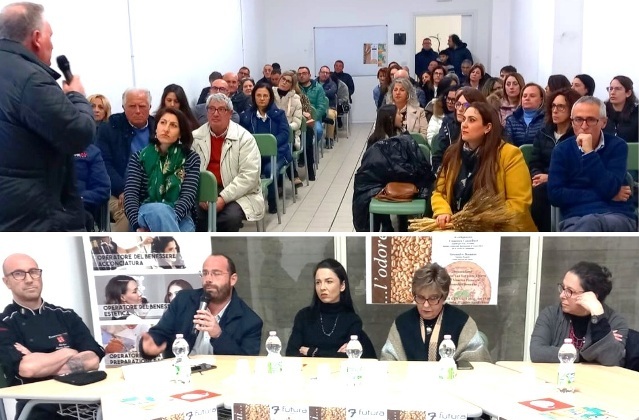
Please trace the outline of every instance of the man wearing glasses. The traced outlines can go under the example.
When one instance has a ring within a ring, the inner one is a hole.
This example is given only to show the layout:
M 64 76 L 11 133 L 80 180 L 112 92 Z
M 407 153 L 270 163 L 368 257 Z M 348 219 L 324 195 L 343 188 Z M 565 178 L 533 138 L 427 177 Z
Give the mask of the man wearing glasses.
M 250 98 L 238 89 L 239 85 L 239 80 L 238 75 L 232 72 L 228 72 L 223 75 L 223 79 L 227 84 L 228 88 L 228 92 L 227 94 L 232 101 L 234 110 L 238 114 L 249 108 L 250 104 Z
M 235 104 L 232 98 L 234 96 L 231 91 L 232 89 L 226 79 L 217 79 L 212 81 L 209 90 L 209 96 L 216 93 L 221 93 L 230 98 L 233 104 L 233 108 L 231 120 L 236 123 L 239 123 L 239 112 L 243 111 L 236 111 Z M 195 105 L 194 113 L 199 124 L 206 124 L 208 120 L 206 102 Z M 235 85 L 236 93 L 238 87 L 237 80 Z M 240 92 L 239 93 L 248 100 L 250 99 Z
M 202 279 L 202 288 L 194 290 L 183 290 L 176 296 L 159 322 L 143 335 L 140 344 L 140 352 L 144 358 L 153 358 L 162 353 L 167 357 L 172 357 L 171 347 L 176 334 L 182 334 L 187 341 L 191 350 L 191 355 L 203 354 L 234 355 L 259 355 L 261 340 L 262 320 L 238 295 L 234 287 L 238 279 L 234 262 L 227 256 L 220 254 L 213 254 L 205 260 L 200 274 Z M 205 310 L 198 309 L 203 296 L 207 296 L 209 300 Z
M 637 219 L 630 199 L 631 189 L 626 180 L 628 147 L 624 140 L 611 134 L 605 134 L 601 131 L 607 122 L 605 106 L 602 101 L 594 97 L 587 96 L 579 99 L 573 106 L 571 116 L 575 136 L 560 142 L 553 151 L 548 176 L 548 191 L 551 204 L 560 208 L 562 219 L 559 223 L 559 230 L 571 232 L 628 232 L 637 230 Z
M 228 96 L 220 91 L 209 96 L 206 104 L 207 122 L 199 128 L 193 131 L 194 142 L 192 147 L 201 158 L 200 171 L 211 171 L 216 177 L 219 195 L 216 203 L 218 232 L 237 232 L 242 226 L 242 220 L 259 221 L 264 217 L 264 201 L 261 190 L 260 174 L 261 170 L 261 155 L 254 137 L 238 124 L 231 120 L 233 105 Z M 205 231 L 206 214 L 208 210 L 208 202 L 200 202 L 197 230 Z
M 335 82 L 330 77 L 331 73 L 328 66 L 322 66 L 319 72 L 317 80 L 316 78 L 317 83 L 321 85 L 329 102 L 327 110 L 327 118 L 333 122 L 327 124 L 326 143 L 326 148 L 332 148 L 333 145 L 335 126 L 337 115 L 337 92 L 338 88 Z
M 13 301 L 0 316 L 0 362 L 10 385 L 17 385 L 45 380 L 57 375 L 95 370 L 104 354 L 104 350 L 93 338 L 89 330 L 80 317 L 72 310 L 53 305 L 44 301 L 41 296 L 43 271 L 32 257 L 22 254 L 13 254 L 6 258 L 3 264 L 3 281 L 12 294 Z M 33 409 L 29 418 L 55 419 L 59 417 L 55 413 L 58 408 L 57 404 L 39 404 Z M 27 401 L 18 400 L 15 412 L 20 413 Z
M 327 116 L 328 101 L 323 88 L 319 83 L 311 79 L 311 74 L 308 67 L 303 66 L 298 68 L 298 72 L 297 74 L 300 88 L 302 91 L 308 98 L 313 108 L 317 111 L 317 115 L 315 116 L 315 130 L 317 133 L 317 141 L 321 141 L 323 138 L 323 133 L 322 120 Z

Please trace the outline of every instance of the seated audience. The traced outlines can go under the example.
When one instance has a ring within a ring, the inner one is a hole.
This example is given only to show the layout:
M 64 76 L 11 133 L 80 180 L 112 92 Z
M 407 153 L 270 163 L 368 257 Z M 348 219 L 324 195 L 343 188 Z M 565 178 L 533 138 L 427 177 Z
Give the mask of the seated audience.
M 251 104 L 250 100 L 253 88 L 254 88 L 255 83 L 253 79 L 249 78 L 246 78 L 241 80 L 241 88 L 244 95 L 248 97 L 249 101 L 248 106 L 252 105 Z
M 628 146 L 624 140 L 611 134 L 603 133 L 603 129 L 607 123 L 605 104 L 598 98 L 587 96 L 579 99 L 572 108 L 571 117 L 576 137 L 572 137 L 556 145 L 553 151 L 548 175 L 548 193 L 551 204 L 560 208 L 562 220 L 559 224 L 560 231 L 579 232 L 630 232 L 637 231 L 637 221 L 632 204 L 629 200 L 632 190 L 626 183 Z
M 431 157 L 433 172 L 436 176 L 438 172 L 444 155 L 449 146 L 458 141 L 461 133 L 461 124 L 464 118 L 464 113 L 471 103 L 480 102 L 485 102 L 486 100 L 479 90 L 467 87 L 464 87 L 457 90 L 455 95 L 456 101 L 454 105 L 455 112 L 449 115 L 444 116 L 439 132 L 433 139 L 431 143 L 432 154 Z
M 479 63 L 475 63 L 471 68 L 469 72 L 467 81 L 465 85 L 479 90 L 482 90 L 485 75 L 486 75 L 485 67 Z
M 208 86 L 204 88 L 203 88 L 197 102 L 197 105 L 206 103 L 206 98 L 207 98 L 209 94 L 209 88 Z M 218 71 L 213 71 L 209 76 L 209 87 L 215 80 L 222 79 L 222 74 Z
M 570 119 L 570 113 L 573 105 L 581 96 L 575 91 L 567 87 L 550 94 L 545 106 L 546 110 L 545 126 L 537 135 L 533 143 L 532 155 L 528 164 L 532 178 L 533 192 L 533 201 L 531 209 L 532 216 L 539 231 L 544 232 L 551 232 L 551 208 L 548 196 L 547 182 L 552 152 L 556 144 L 574 136 L 574 133 Z
M 446 116 L 454 115 L 455 110 L 457 83 L 452 79 L 446 77 L 440 84 L 439 90 L 440 95 L 430 103 L 433 103 L 433 114 L 429 120 L 426 138 L 429 144 L 432 145 L 432 140 L 440 131 L 443 121 Z
M 187 119 L 191 131 L 199 127 L 200 125 L 189 105 L 185 91 L 180 85 L 174 84 L 170 84 L 165 87 L 156 113 L 162 108 L 170 108 L 179 109 Z
M 342 82 L 346 85 L 348 92 L 348 104 L 352 103 L 352 95 L 354 94 L 355 90 L 354 82 L 352 76 L 348 73 L 344 72 L 344 62 L 341 60 L 336 60 L 334 64 L 334 70 L 333 75 Z M 338 85 L 338 111 L 341 115 L 341 112 L 339 106 L 341 95 L 339 92 L 339 83 Z M 342 122 L 341 117 L 338 117 L 338 128 L 342 128 Z
M 328 101 L 324 89 L 317 81 L 312 79 L 309 68 L 305 66 L 300 66 L 297 73 L 299 85 L 302 92 L 304 94 L 308 97 L 312 107 L 315 109 L 316 113 L 313 117 L 315 121 L 315 131 L 317 135 L 317 141 L 321 141 L 324 137 L 322 122 L 327 115 L 328 107 Z
M 380 68 L 377 73 L 377 78 L 379 83 L 373 90 L 373 97 L 377 110 L 383 105 L 384 99 L 387 93 L 391 82 L 390 77 L 389 68 Z
M 100 207 L 109 201 L 111 185 L 109 177 L 99 148 L 95 144 L 90 144 L 84 152 L 74 155 L 77 190 L 81 197 L 85 212 L 85 223 L 87 231 L 94 231 L 94 224 L 98 217 Z
M 238 124 L 231 121 L 232 102 L 224 93 L 214 93 L 207 98 L 207 110 L 208 122 L 193 132 L 193 148 L 200 157 L 200 171 L 208 170 L 216 176 L 219 196 L 216 203 L 218 232 L 237 232 L 242 226 L 242 220 L 255 221 L 261 220 L 264 214 L 264 205 L 260 182 L 261 161 L 260 152 L 253 136 Z M 206 231 L 206 213 L 208 209 L 208 202 L 200 202 L 198 213 L 198 231 Z
M 161 108 L 156 115 L 156 135 L 145 148 L 133 154 L 129 163 L 124 194 L 124 209 L 132 229 L 139 231 L 166 232 L 195 232 L 194 216 L 198 193 L 200 158 L 196 152 L 192 150 L 193 138 L 188 120 L 180 110 L 171 108 Z
M 238 114 L 246 110 L 250 105 L 250 96 L 245 95 L 239 88 L 239 84 L 238 75 L 232 72 L 228 72 L 224 74 L 223 79 L 227 84 L 228 90 L 228 95 L 231 100 L 233 104 L 234 111 L 238 113 Z
M 407 131 L 411 133 L 419 133 L 426 137 L 428 126 L 425 115 L 424 109 L 420 107 L 417 101 L 415 90 L 413 86 L 407 78 L 397 78 L 391 83 L 389 91 L 387 95 L 387 103 L 396 105 L 402 117 L 402 123 L 403 131 Z
M 254 105 L 240 115 L 240 125 L 251 134 L 272 134 L 277 139 L 277 149 L 276 168 L 271 168 L 271 157 L 266 157 L 262 158 L 262 176 L 268 179 L 271 175 L 271 171 L 275 171 L 275 176 L 279 176 L 281 168 L 292 162 L 291 146 L 289 142 L 289 132 L 290 128 L 285 113 L 274 104 L 274 94 L 270 85 L 258 82 L 252 93 L 252 100 Z M 269 213 L 273 214 L 277 213 L 276 196 L 275 184 L 273 182 L 268 188 L 267 196 Z
M 546 95 L 547 95 L 561 89 L 567 88 L 571 88 L 571 83 L 565 75 L 561 74 L 557 74 L 549 76 L 545 90 Z
M 517 68 L 511 65 L 506 65 L 500 69 L 500 75 L 499 77 L 504 83 L 507 76 L 514 73 L 517 73 Z
M 421 88 L 419 84 L 411 78 L 408 71 L 404 69 L 398 70 L 395 74 L 395 78 L 405 78 L 409 80 L 415 90 L 416 96 L 420 107 L 424 108 L 427 104 L 425 92 Z
M 460 81 L 461 81 L 462 85 L 467 85 L 469 78 L 470 69 L 472 68 L 473 62 L 473 61 L 468 59 L 463 61 L 461 65 L 461 69 L 459 70 L 456 67 L 456 74 L 459 74 Z M 461 71 L 461 73 L 458 73 L 458 71 Z
M 131 155 L 141 150 L 149 144 L 149 139 L 155 137 L 155 119 L 150 115 L 151 97 L 150 93 L 147 89 L 129 88 L 123 94 L 122 100 L 124 112 L 112 115 L 107 122 L 100 127 L 97 138 L 97 144 L 101 151 L 111 183 L 111 197 L 109 201 L 109 208 L 113 221 L 112 230 L 118 232 L 129 232 L 129 224 L 124 209 L 124 193 L 126 174 Z M 138 223 L 134 219 L 131 224 Z
M 635 94 L 632 80 L 625 76 L 615 76 L 607 89 L 609 93 L 609 98 L 606 104 L 606 108 L 608 121 L 606 125 L 603 129 L 604 133 L 613 135 L 623 139 L 627 142 L 635 143 L 639 141 L 639 108 L 637 102 L 637 98 Z
M 368 140 L 367 149 L 362 158 L 361 165 L 355 175 L 352 208 L 354 228 L 359 232 L 370 231 L 369 214 L 368 209 L 372 198 L 376 195 L 390 182 L 406 182 L 414 184 L 418 190 L 417 198 L 428 198 L 429 190 L 434 180 L 430 164 L 413 138 L 407 133 L 397 135 L 401 130 L 402 125 L 400 113 L 395 105 L 390 104 L 382 106 L 378 112 L 374 131 Z M 389 215 L 374 215 L 374 231 L 394 231 Z M 407 231 L 408 226 L 407 217 L 398 217 L 399 231 Z
M 491 77 L 486 80 L 482 87 L 481 91 L 483 95 L 487 98 L 492 94 L 498 94 L 503 100 L 503 80 L 495 77 Z
M 278 85 L 273 87 L 274 101 L 276 107 L 284 111 L 290 128 L 294 134 L 294 146 L 295 150 L 300 150 L 301 146 L 301 135 L 303 111 L 300 96 L 301 92 L 298 85 L 296 75 L 294 71 L 287 71 L 281 77 Z M 296 174 L 295 181 L 296 187 L 301 187 L 303 183 Z M 297 168 L 294 169 L 297 173 Z
M 330 77 L 331 72 L 329 66 L 321 66 L 318 77 L 315 81 L 320 85 L 321 85 L 328 100 L 328 107 L 326 113 L 326 117 L 331 121 L 326 123 L 326 148 L 329 149 L 333 147 L 337 114 L 337 92 L 338 88 L 336 83 Z
M 93 338 L 89 329 L 82 320 L 72 309 L 64 308 L 45 302 L 41 296 L 43 287 L 42 272 L 34 258 L 23 254 L 12 254 L 5 259 L 2 266 L 4 283 L 11 292 L 13 301 L 4 310 L 0 317 L 0 364 L 8 386 L 12 386 L 42 381 L 64 374 L 84 372 L 98 369 L 100 361 L 105 354 L 103 349 Z M 36 404 L 32 410 L 28 419 L 40 419 L 55 420 L 68 418 L 57 414 L 60 404 Z M 18 399 L 16 406 L 16 419 L 20 416 L 28 400 Z
M 445 335 L 450 335 L 456 347 L 454 356 L 455 361 L 491 361 L 490 355 L 474 321 L 466 312 L 445 302 L 449 294 L 451 279 L 445 269 L 436 263 L 432 263 L 416 270 L 412 280 L 412 291 L 414 299 L 416 305 L 396 318 L 391 327 L 386 341 L 381 352 L 380 361 L 435 361 L 440 360 L 439 347 Z
M 525 84 L 523 77 L 518 73 L 509 73 L 504 80 L 504 97 L 500 109 L 500 121 L 503 127 L 504 126 L 507 118 L 520 106 L 522 90 Z
M 443 66 L 437 64 L 431 72 L 430 83 L 427 83 L 425 87 L 424 86 L 425 98 L 427 103 L 438 96 L 438 88 L 439 84 L 443 79 L 446 75 L 446 71 Z
M 139 345 L 139 350 L 142 357 L 149 359 L 155 358 L 162 353 L 166 357 L 173 357 L 172 346 L 176 334 L 182 334 L 191 349 L 190 355 L 245 355 L 258 356 L 262 344 L 261 340 L 262 320 L 239 296 L 235 288 L 238 278 L 235 264 L 228 256 L 215 254 L 208 257 L 204 262 L 200 275 L 202 279 L 202 288 L 193 290 L 182 290 L 175 297 L 158 323 L 142 336 Z M 200 301 L 205 294 L 210 300 L 206 310 L 199 310 Z
M 586 74 L 579 74 L 574 77 L 571 87 L 575 90 L 582 96 L 594 96 L 595 88 L 596 87 L 594 79 L 590 75 Z
M 171 303 L 175 298 L 180 291 L 185 290 L 193 290 L 193 286 L 190 283 L 183 279 L 176 279 L 171 281 L 167 287 L 166 296 L 165 294 L 164 303 Z
M 229 85 L 224 79 L 220 78 L 213 81 L 209 90 L 210 94 L 221 93 L 229 97 Z M 204 125 L 208 121 L 207 106 L 205 102 L 201 104 L 196 105 L 195 110 L 195 114 L 198 121 L 199 126 Z M 233 109 L 231 120 L 236 123 L 239 123 L 239 114 Z M 250 100 L 248 103 L 250 104 Z
M 245 66 L 241 66 L 237 73 L 237 75 L 239 80 L 241 81 L 246 78 L 250 78 L 251 77 L 249 68 Z
M 257 83 L 269 84 L 270 86 L 271 82 L 271 74 L 273 70 L 273 66 L 272 65 L 268 63 L 264 65 L 263 70 L 263 78 L 259 79 Z
M 547 307 L 540 312 L 531 337 L 530 348 L 531 361 L 538 363 L 559 363 L 558 352 L 565 339 L 571 338 L 578 354 L 576 362 L 596 363 L 606 366 L 622 366 L 625 352 L 625 344 L 628 334 L 628 325 L 625 319 L 603 302 L 612 290 L 612 274 L 608 269 L 595 263 L 581 261 L 568 270 L 558 288 L 560 303 Z
M 533 83 L 528 83 L 522 90 L 521 106 L 514 111 L 506 120 L 504 131 L 504 138 L 511 143 L 518 147 L 524 144 L 532 144 L 537 134 L 544 127 L 544 107 L 545 91 L 540 85 Z
M 344 267 L 336 259 L 329 258 L 317 263 L 314 272 L 314 289 L 311 305 L 302 309 L 296 314 L 292 331 L 285 352 L 286 356 L 323 357 L 335 357 L 346 358 L 346 347 L 351 335 L 357 335 L 359 340 L 363 347 L 363 358 L 376 358 L 375 350 L 368 336 L 364 333 L 362 320 L 355 311 L 350 291 L 348 276 Z
M 277 68 L 274 68 L 271 73 L 270 77 L 270 81 L 271 87 L 277 87 L 279 83 L 279 78 L 280 80 L 282 74 L 281 69 Z
M 532 188 L 528 168 L 521 152 L 517 147 L 503 141 L 501 137 L 501 126 L 498 122 L 498 115 L 491 106 L 484 102 L 474 102 L 466 109 L 461 127 L 461 140 L 450 146 L 444 156 L 441 169 L 438 174 L 436 187 L 431 200 L 434 217 L 442 230 L 451 220 L 451 216 L 463 209 L 477 191 L 484 190 L 504 200 L 506 209 L 516 217 L 516 230 L 526 232 L 537 231 L 530 215 L 530 207 L 532 200 Z
M 87 98 L 93 110 L 94 120 L 96 124 L 96 130 L 99 129 L 100 125 L 108 120 L 111 115 L 111 105 L 109 100 L 104 95 L 100 94 L 91 95 Z

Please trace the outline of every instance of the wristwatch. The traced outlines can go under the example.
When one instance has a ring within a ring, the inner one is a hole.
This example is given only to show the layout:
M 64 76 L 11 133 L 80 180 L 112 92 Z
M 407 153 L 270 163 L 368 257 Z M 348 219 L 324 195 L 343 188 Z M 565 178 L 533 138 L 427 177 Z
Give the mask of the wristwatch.
M 600 320 L 602 318 L 603 314 L 599 315 L 591 315 L 591 323 L 593 324 L 597 324 Z

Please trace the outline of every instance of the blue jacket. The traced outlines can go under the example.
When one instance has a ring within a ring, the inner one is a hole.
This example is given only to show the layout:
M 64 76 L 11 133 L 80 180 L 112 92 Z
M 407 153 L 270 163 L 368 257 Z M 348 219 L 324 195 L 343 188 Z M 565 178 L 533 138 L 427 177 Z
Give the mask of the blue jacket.
M 109 200 L 110 194 L 110 180 L 99 148 L 92 144 L 87 147 L 86 151 L 74 155 L 75 167 L 77 179 L 77 189 L 84 203 L 92 206 L 97 207 Z
M 251 107 L 245 111 L 240 116 L 240 125 L 252 134 L 271 134 L 275 136 L 277 140 L 278 156 L 277 155 L 278 162 L 284 161 L 288 163 L 292 161 L 291 145 L 289 142 L 289 133 L 290 127 L 287 120 L 285 112 L 272 104 L 266 113 L 268 119 L 265 121 L 257 117 L 257 108 Z
M 422 48 L 422 50 L 415 54 L 415 72 L 419 79 L 421 79 L 422 74 L 427 71 L 429 65 L 431 61 L 438 61 L 439 54 L 432 49 L 428 51 Z
M 126 176 L 126 172 L 131 154 L 131 143 L 134 136 L 133 128 L 128 121 L 124 113 L 110 115 L 108 122 L 100 126 L 98 133 L 97 144 L 101 151 L 104 161 L 111 183 L 111 194 L 116 197 L 124 192 L 124 188 Z M 155 137 L 155 119 L 150 115 L 148 119 L 149 134 L 150 138 Z
M 323 83 L 317 78 L 316 81 L 324 90 L 324 92 L 329 101 L 329 107 L 335 109 L 336 109 L 337 105 L 337 92 L 338 88 L 334 81 L 330 77 Z
M 233 288 L 231 300 L 219 322 L 222 332 L 218 338 L 211 338 L 211 342 L 215 355 L 252 355 L 257 356 L 260 352 L 263 321 L 238 295 Z M 198 334 L 193 334 L 193 318 L 199 307 L 200 299 L 203 294 L 203 288 L 192 290 L 183 290 L 178 293 L 158 323 L 150 329 L 149 333 L 157 344 L 168 343 L 163 357 L 173 357 L 172 346 L 176 334 L 182 334 L 192 350 Z M 140 350 L 142 357 L 150 358 Z
M 608 134 L 603 134 L 604 147 L 595 152 L 583 154 L 578 147 L 575 135 L 557 144 L 552 153 L 548 177 L 548 192 L 550 203 L 560 208 L 563 218 L 593 214 L 599 214 L 611 212 L 623 214 L 635 218 L 631 201 L 623 202 L 611 200 L 619 191 L 621 186 L 626 184 L 625 180 L 628 149 L 626 142 L 622 139 Z
M 521 106 L 515 110 L 513 114 L 506 119 L 504 131 L 504 138 L 509 142 L 517 146 L 518 147 L 524 144 L 532 144 L 540 131 L 544 128 L 545 124 L 544 119 L 544 110 L 540 108 L 528 126 L 525 124 L 524 117 L 524 112 Z
M 55 81 L 61 76 L 43 63 L 31 52 L 17 42 L 1 39 L 0 44 L 0 197 L 0 231 L 57 231 L 80 230 L 84 228 L 84 211 L 81 200 L 76 190 L 73 154 L 83 151 L 94 140 L 95 128 L 91 107 L 84 96 L 76 92 L 65 94 Z

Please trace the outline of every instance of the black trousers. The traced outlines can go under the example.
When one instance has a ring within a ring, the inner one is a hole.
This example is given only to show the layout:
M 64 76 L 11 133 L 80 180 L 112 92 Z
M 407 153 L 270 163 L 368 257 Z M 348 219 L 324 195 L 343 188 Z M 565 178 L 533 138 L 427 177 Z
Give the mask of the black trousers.
M 56 413 L 61 407 L 57 404 L 39 404 L 34 406 L 29 415 L 27 420 L 61 420 L 69 418 L 62 416 Z M 15 419 L 17 420 L 23 410 L 24 406 L 26 405 L 29 400 L 17 400 L 16 408 L 16 412 Z
M 236 202 L 232 202 L 226 204 L 222 211 L 217 213 L 217 222 L 216 224 L 217 232 L 238 232 L 243 225 L 243 220 L 247 219 L 240 205 Z M 198 218 L 196 226 L 196 231 L 202 232 L 206 232 L 208 219 L 207 212 L 203 210 L 198 205 Z
M 548 196 L 547 181 L 533 188 L 533 198 L 531 208 L 531 216 L 539 232 L 551 232 L 551 207 Z

